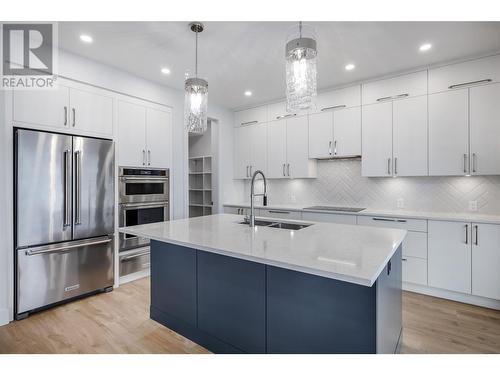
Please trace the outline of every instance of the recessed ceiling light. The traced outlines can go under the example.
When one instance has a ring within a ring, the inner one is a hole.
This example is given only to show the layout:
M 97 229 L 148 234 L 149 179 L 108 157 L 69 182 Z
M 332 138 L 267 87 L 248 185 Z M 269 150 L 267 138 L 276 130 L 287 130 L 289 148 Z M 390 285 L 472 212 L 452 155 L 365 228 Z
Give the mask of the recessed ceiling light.
M 351 63 L 349 64 L 348 64 L 344 67 L 346 68 L 344 69 L 349 71 L 354 69 L 355 67 L 355 65 Z
M 169 68 L 164 67 L 164 68 L 161 69 L 161 73 L 165 74 L 166 75 L 170 74 L 171 72 Z
M 426 44 L 422 44 L 419 48 L 420 51 L 422 52 L 430 50 L 432 48 L 432 44 L 428 43 L 424 43 Z
M 248 90 L 244 92 L 244 95 L 248 97 L 252 96 L 252 92 Z
M 81 34 L 83 35 L 80 35 L 81 42 L 82 41 L 86 43 L 91 43 L 93 42 L 93 38 L 90 36 L 85 34 Z

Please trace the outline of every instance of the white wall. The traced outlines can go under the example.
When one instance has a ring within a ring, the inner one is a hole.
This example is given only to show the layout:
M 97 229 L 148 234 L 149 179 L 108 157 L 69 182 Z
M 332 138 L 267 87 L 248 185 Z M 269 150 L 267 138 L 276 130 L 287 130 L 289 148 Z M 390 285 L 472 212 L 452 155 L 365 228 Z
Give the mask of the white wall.
M 13 235 L 9 231 L 10 225 L 8 225 L 8 220 L 12 220 L 12 213 L 6 207 L 6 200 L 8 178 L 7 177 L 8 170 L 7 166 L 9 161 L 8 152 L 9 147 L 5 147 L 3 142 L 7 140 L 7 128 L 4 123 L 2 114 L 5 114 L 5 107 L 4 92 L 0 90 L 0 237 L 2 240 L 0 243 L 0 325 L 4 324 L 8 322 L 9 314 L 9 282 L 10 274 L 8 268 L 8 251 L 13 251 L 13 249 L 9 249 L 5 246 L 10 242 L 6 239 Z

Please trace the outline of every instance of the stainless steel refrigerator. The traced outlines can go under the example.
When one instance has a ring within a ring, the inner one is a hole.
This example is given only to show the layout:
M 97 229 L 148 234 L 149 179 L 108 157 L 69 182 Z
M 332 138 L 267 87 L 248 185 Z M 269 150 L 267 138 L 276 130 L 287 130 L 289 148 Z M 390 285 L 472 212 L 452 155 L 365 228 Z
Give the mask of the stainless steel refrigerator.
M 20 129 L 15 130 L 15 203 L 16 319 L 27 317 L 29 313 L 56 303 L 101 290 L 111 290 L 114 280 L 114 177 L 114 143 L 107 140 Z

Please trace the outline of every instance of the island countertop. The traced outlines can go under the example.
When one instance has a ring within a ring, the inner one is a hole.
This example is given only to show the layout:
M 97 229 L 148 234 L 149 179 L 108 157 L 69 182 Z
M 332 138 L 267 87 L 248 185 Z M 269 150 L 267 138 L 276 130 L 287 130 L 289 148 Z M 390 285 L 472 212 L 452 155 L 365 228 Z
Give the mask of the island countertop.
M 207 216 L 119 228 L 120 232 L 209 252 L 315 275 L 371 287 L 406 236 L 406 231 L 402 230 L 318 222 L 306 222 L 314 225 L 298 230 L 290 230 L 257 226 L 252 228 L 245 224 L 240 224 L 244 216 L 228 214 L 218 214 Z M 306 223 L 303 221 L 287 220 L 286 222 Z

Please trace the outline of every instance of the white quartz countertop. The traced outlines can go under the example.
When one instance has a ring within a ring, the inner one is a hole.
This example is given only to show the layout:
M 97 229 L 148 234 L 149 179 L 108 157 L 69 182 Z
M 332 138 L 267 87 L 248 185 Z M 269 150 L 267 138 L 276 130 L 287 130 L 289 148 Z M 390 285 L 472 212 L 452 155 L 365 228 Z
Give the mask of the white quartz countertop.
M 257 226 L 253 228 L 241 223 L 242 215 L 218 214 L 207 216 L 120 228 L 120 232 L 224 255 L 320 276 L 367 286 L 372 286 L 405 237 L 406 231 L 402 230 L 316 222 L 311 226 L 298 230 L 289 230 Z M 303 222 L 288 220 L 286 222 Z
M 401 209 L 395 210 L 388 210 L 367 208 L 360 212 L 328 211 L 323 210 L 305 209 L 308 207 L 319 205 L 327 205 L 325 204 L 303 204 L 275 205 L 271 204 L 267 206 L 257 205 L 256 203 L 255 208 L 258 209 L 284 210 L 291 211 L 308 212 L 329 213 L 350 215 L 367 216 L 394 217 L 399 217 L 417 219 L 423 219 L 447 221 L 459 221 L 495 224 L 500 224 L 500 215 L 495 215 L 472 213 L 466 212 L 462 213 L 423 211 L 414 211 Z M 223 206 L 232 207 L 250 207 L 249 203 L 227 203 Z M 333 203 L 331 206 L 335 206 Z

